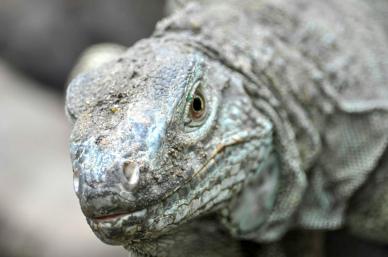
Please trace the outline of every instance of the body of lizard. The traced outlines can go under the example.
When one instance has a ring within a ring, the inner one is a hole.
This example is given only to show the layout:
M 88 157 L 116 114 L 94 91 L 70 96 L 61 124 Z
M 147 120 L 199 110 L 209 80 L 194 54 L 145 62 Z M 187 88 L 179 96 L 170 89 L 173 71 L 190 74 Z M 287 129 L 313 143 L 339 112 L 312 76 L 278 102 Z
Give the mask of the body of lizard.
M 382 192 L 375 190 L 377 184 L 384 188 L 386 165 L 380 161 L 388 142 L 388 41 L 383 27 L 374 17 L 373 10 L 364 2 L 353 0 L 336 1 L 302 0 L 250 1 L 201 1 L 188 4 L 169 4 L 176 9 L 172 15 L 159 23 L 152 37 L 141 41 L 112 60 L 75 77 L 70 84 L 67 93 L 67 111 L 74 123 L 70 147 L 74 173 L 74 186 L 83 211 L 93 231 L 104 242 L 123 245 L 132 252 L 142 256 L 244 256 L 241 240 L 260 243 L 276 242 L 290 229 L 326 230 L 339 228 L 347 224 L 356 233 L 383 241 L 388 240 L 388 232 L 367 223 L 368 210 L 373 209 L 380 223 L 387 227 L 388 219 L 382 206 Z M 369 180 L 373 188 L 364 187 L 359 194 L 364 197 L 353 196 Z M 366 194 L 374 205 L 370 206 L 364 198 Z

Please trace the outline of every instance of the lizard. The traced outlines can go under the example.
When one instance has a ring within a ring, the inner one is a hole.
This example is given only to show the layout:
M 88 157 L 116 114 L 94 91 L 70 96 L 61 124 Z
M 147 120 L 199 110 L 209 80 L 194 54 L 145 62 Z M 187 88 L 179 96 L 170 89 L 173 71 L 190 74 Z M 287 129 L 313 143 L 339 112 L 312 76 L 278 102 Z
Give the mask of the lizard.
M 84 55 L 66 90 L 66 111 L 73 126 L 70 138 L 70 153 L 73 169 L 73 185 L 82 210 L 93 232 L 105 243 L 124 246 L 132 256 L 214 256 L 286 256 L 276 244 L 293 231 L 327 231 L 345 227 L 356 235 L 383 242 L 388 242 L 385 190 L 387 166 L 384 162 L 388 141 L 388 41 L 385 27 L 375 16 L 375 10 L 361 0 L 326 1 L 314 0 L 238 0 L 169 1 L 170 15 L 159 22 L 151 36 L 126 49 L 117 46 L 114 51 L 100 49 Z

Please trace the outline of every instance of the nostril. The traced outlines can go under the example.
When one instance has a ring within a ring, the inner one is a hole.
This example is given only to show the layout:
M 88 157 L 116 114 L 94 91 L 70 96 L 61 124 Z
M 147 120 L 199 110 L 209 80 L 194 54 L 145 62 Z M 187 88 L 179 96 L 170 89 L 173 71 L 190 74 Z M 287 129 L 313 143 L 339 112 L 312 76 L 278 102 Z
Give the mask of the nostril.
M 134 188 L 137 186 L 139 179 L 140 174 L 140 170 L 139 165 L 132 161 L 127 161 L 123 163 L 123 172 L 125 177 L 127 178 L 130 188 Z

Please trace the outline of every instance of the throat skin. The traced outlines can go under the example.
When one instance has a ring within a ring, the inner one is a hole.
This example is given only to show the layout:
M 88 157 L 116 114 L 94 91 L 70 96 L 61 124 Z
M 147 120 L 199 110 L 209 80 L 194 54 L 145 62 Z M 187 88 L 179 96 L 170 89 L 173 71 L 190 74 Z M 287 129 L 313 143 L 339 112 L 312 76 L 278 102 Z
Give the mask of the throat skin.
M 129 257 L 142 257 L 146 256 L 159 257 L 179 257 L 183 256 L 190 257 L 241 257 L 245 256 L 240 241 L 234 239 L 223 227 L 219 222 L 216 214 L 209 214 L 188 223 L 179 227 L 171 233 L 162 236 L 155 241 L 147 243 L 142 242 L 138 249 L 136 243 L 126 247 L 129 252 Z
M 244 229 L 260 225 L 262 220 L 257 217 L 258 212 L 265 216 L 273 205 L 276 186 L 279 174 L 278 157 L 275 152 L 270 151 L 261 165 L 257 167 L 256 172 L 247 175 L 245 185 L 236 196 L 224 202 L 217 213 L 217 211 L 206 214 L 174 228 L 165 234 L 156 239 L 147 241 L 131 242 L 125 247 L 129 252 L 131 257 L 142 257 L 146 256 L 159 257 L 179 257 L 183 256 L 192 257 L 228 257 L 263 256 L 257 255 L 269 250 L 265 246 L 250 242 L 247 248 L 246 241 L 237 240 L 235 235 L 244 231 Z M 260 186 L 262 190 L 254 191 L 252 189 Z

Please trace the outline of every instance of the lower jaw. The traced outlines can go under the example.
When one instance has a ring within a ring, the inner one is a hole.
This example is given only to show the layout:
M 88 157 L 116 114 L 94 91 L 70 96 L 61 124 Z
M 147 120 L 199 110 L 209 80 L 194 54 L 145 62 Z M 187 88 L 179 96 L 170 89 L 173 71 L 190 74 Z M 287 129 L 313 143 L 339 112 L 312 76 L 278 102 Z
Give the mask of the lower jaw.
M 114 216 L 101 219 L 97 219 L 87 218 L 88 223 L 91 228 L 98 238 L 105 243 L 115 245 L 121 245 L 126 244 L 130 241 L 142 238 L 144 235 L 142 233 L 147 212 L 148 210 L 144 209 L 139 211 L 131 213 Z

